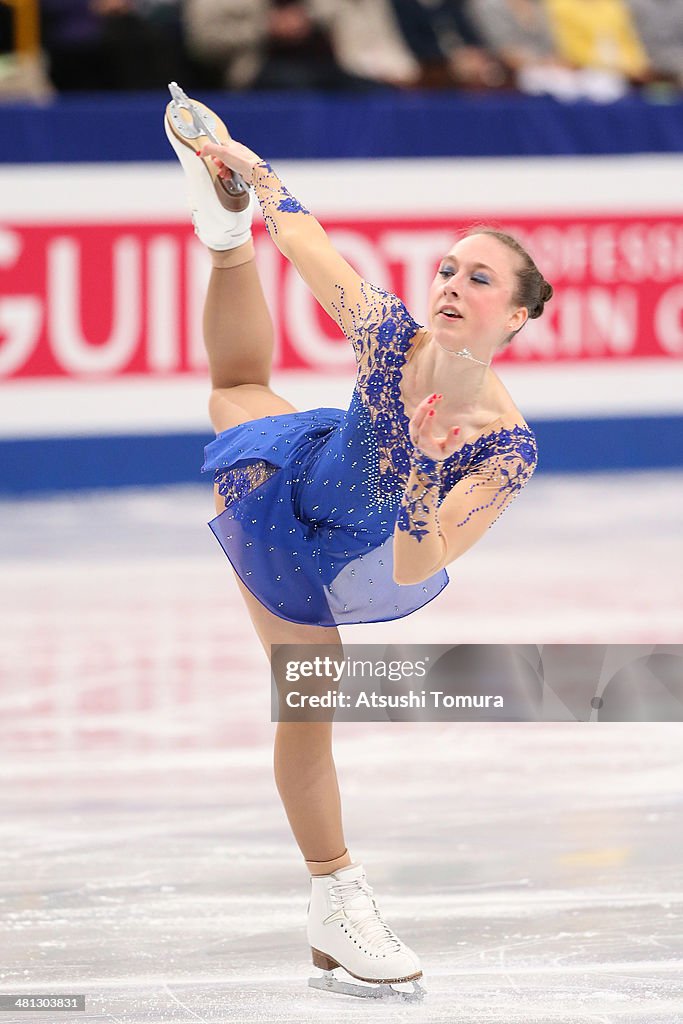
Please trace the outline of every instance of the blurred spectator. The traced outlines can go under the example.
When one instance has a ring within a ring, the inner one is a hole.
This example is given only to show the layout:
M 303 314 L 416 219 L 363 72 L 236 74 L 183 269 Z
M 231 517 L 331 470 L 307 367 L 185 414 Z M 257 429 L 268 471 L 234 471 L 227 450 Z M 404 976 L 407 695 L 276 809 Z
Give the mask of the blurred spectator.
M 470 11 L 489 47 L 508 70 L 517 88 L 528 94 L 549 94 L 560 100 L 573 101 L 582 96 L 597 98 L 594 72 L 576 69 L 561 59 L 558 53 L 544 0 L 471 0 Z M 615 88 L 610 78 L 607 99 L 612 98 Z M 598 84 L 601 94 L 605 89 L 605 84 L 600 71 Z M 616 92 L 621 92 L 623 87 L 617 83 Z
M 153 58 L 154 76 L 157 84 L 164 89 L 170 80 L 188 80 L 193 77 L 194 69 L 189 68 L 184 36 L 184 30 L 182 18 L 182 0 L 133 0 L 136 12 L 144 22 L 147 39 L 156 51 Z
M 392 0 L 392 5 L 405 40 L 421 69 L 419 85 L 429 88 L 496 88 L 505 84 L 506 76 L 503 67 L 487 49 L 485 40 L 471 16 L 467 0 Z
M 648 76 L 648 59 L 625 0 L 544 0 L 559 55 L 567 63 L 577 68 L 588 68 L 606 71 L 633 82 L 643 81 Z
M 42 0 L 40 9 L 43 46 L 49 57 L 50 78 L 58 90 L 108 88 L 103 82 L 104 49 L 102 22 L 100 16 L 92 9 L 88 0 Z
M 170 80 L 180 75 L 183 64 L 179 9 L 175 2 L 162 3 L 146 0 L 140 7 L 135 0 L 41 0 L 42 40 L 49 59 L 49 71 L 52 82 L 59 91 L 80 90 L 131 90 L 161 88 Z
M 225 85 L 230 88 L 282 89 L 365 90 L 381 84 L 409 84 L 417 77 L 417 69 L 402 40 L 386 0 L 186 0 L 185 19 L 188 42 L 193 54 L 219 68 Z
M 629 4 L 652 67 L 653 75 L 656 79 L 666 79 L 678 85 L 683 85 L 683 0 L 629 0 Z
M 326 8 L 335 52 L 340 63 L 350 73 L 399 87 L 411 86 L 417 83 L 420 73 L 419 65 L 405 42 L 391 4 L 391 0 L 318 0 L 318 7 L 321 12 Z
M 261 66 L 251 84 L 252 88 L 277 90 L 288 89 L 306 89 L 335 90 L 361 88 L 368 83 L 347 73 L 336 59 L 328 24 L 310 4 L 293 0 L 272 0 L 266 13 L 266 35 L 261 47 Z
M 366 90 L 379 86 L 438 88 L 497 88 L 513 85 L 527 93 L 548 93 L 569 101 L 585 95 L 603 101 L 617 98 L 632 84 L 667 81 L 683 87 L 683 0 L 40 0 L 41 28 L 52 82 L 60 90 L 114 90 L 159 89 L 175 78 L 188 88 Z M 0 1 L 0 48 L 10 46 L 11 18 L 9 8 Z M 0 59 L 0 95 L 3 81 L 3 64 Z
M 0 3 L 0 54 L 5 54 L 12 51 L 13 47 L 13 36 L 14 32 L 13 25 L 13 14 L 12 9 L 8 5 Z
M 470 13 L 489 49 L 510 69 L 515 72 L 529 66 L 554 64 L 559 62 L 546 10 L 541 0 L 470 0 Z
M 267 34 L 267 18 L 270 5 L 269 0 L 184 0 L 183 9 L 185 36 L 190 53 L 205 65 L 215 68 L 225 87 L 238 89 L 249 87 L 257 75 L 263 60 L 263 47 Z
M 45 59 L 39 48 L 39 40 L 24 34 L 22 50 L 18 48 L 22 34 L 18 25 L 20 14 L 18 7 L 11 8 L 8 4 L 0 3 L 0 101 L 20 101 L 24 99 L 44 100 L 54 94 L 47 73 Z

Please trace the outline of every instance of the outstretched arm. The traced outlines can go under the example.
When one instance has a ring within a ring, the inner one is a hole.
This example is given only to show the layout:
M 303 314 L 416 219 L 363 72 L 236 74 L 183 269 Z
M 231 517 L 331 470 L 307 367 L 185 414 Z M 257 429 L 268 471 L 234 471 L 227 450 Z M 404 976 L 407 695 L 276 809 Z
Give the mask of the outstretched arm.
M 363 337 L 367 332 L 372 310 L 382 292 L 364 280 L 336 250 L 319 222 L 289 192 L 270 165 L 244 146 L 232 140 L 226 145 L 206 144 L 201 151 L 201 156 L 211 156 L 219 167 L 221 176 L 229 176 L 231 169 L 237 171 L 253 188 L 262 209 L 267 230 L 280 251 L 290 260 L 322 306 L 354 344 L 358 356 Z
M 436 395 L 421 402 L 411 422 L 411 434 L 416 438 L 410 476 L 405 489 L 394 533 L 394 580 L 400 584 L 413 584 L 429 578 L 461 555 L 480 539 L 531 477 L 536 465 L 535 450 L 529 444 L 500 451 L 484 460 L 473 470 L 465 474 L 439 504 L 444 461 L 458 450 L 458 428 L 451 428 L 450 435 L 435 439 L 428 424 Z

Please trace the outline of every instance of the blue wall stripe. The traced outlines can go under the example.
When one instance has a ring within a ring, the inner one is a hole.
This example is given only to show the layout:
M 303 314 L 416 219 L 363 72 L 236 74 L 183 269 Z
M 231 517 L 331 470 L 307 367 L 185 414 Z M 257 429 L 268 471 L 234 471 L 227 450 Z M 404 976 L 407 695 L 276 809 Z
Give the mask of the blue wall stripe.
M 203 447 L 212 437 L 204 434 L 167 434 L 161 435 L 130 435 L 12 440 L 0 441 L 0 493 L 7 494 L 131 486 L 195 482 L 208 479 L 209 474 L 200 474 L 203 457 Z
M 10 495 L 131 486 L 201 482 L 210 483 L 210 474 L 200 474 L 204 445 L 211 440 L 211 434 L 184 434 L 114 436 L 13 440 L 0 440 L 0 495 Z M 664 417 L 529 421 L 539 439 L 539 471 L 552 473 L 669 468 L 683 468 L 683 416 Z
M 574 420 L 528 421 L 536 433 L 539 449 L 539 468 L 552 472 L 568 472 L 670 468 L 683 468 L 683 416 L 661 417 L 599 418 Z
M 293 159 L 595 155 L 683 152 L 683 99 L 676 93 L 663 104 L 635 94 L 610 104 L 562 103 L 548 97 L 525 97 L 513 93 L 475 94 L 376 91 L 360 96 L 288 93 L 274 94 L 203 93 L 199 98 L 226 119 L 233 135 L 268 159 Z M 2 107 L 3 137 L 12 142 L 0 147 L 0 163 L 161 161 L 175 159 L 161 125 L 169 94 L 161 92 L 140 94 L 90 94 L 59 97 L 47 104 L 4 103 Z

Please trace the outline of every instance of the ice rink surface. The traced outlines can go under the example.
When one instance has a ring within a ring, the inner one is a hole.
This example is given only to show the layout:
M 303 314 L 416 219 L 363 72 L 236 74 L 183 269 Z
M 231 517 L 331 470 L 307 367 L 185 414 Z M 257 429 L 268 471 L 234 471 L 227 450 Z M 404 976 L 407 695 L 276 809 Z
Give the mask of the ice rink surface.
M 273 784 L 269 675 L 226 561 L 205 522 L 214 514 L 207 486 L 35 498 L 2 503 L 2 675 L 0 681 L 0 994 L 85 993 L 86 1013 L 0 1013 L 0 1024 L 286 1022 L 410 1021 L 419 1024 L 681 1024 L 683 1015 L 683 723 L 338 723 L 335 747 L 350 852 L 363 862 L 387 923 L 422 957 L 427 995 L 423 1005 L 387 1005 L 314 991 L 305 982 L 314 973 L 304 932 L 309 880 Z M 345 629 L 348 642 L 683 643 L 681 474 L 646 472 L 632 475 L 538 477 L 481 542 L 450 569 L 451 585 L 434 603 L 403 621 Z

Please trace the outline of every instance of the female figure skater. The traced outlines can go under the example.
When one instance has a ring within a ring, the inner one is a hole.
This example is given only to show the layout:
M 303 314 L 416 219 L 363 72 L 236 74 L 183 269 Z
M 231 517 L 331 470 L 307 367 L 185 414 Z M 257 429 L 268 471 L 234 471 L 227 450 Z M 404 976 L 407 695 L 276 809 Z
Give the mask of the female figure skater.
M 444 568 L 477 541 L 529 479 L 536 465 L 535 437 L 490 365 L 493 356 L 531 318 L 539 317 L 553 292 L 524 250 L 510 237 L 482 229 L 460 239 L 442 259 L 429 293 L 429 327 L 420 327 L 397 297 L 363 280 L 332 246 L 318 221 L 290 194 L 268 162 L 231 138 L 225 125 L 204 106 L 190 99 L 173 82 L 164 129 L 185 171 L 196 234 L 209 250 L 213 266 L 203 316 L 211 379 L 210 414 L 217 438 L 206 447 L 204 471 L 214 471 L 217 516 L 209 524 L 228 557 L 266 655 L 276 643 L 341 645 L 338 624 L 390 620 L 410 613 L 435 597 L 449 581 Z M 310 984 L 351 994 L 421 999 L 419 959 L 383 921 L 360 862 L 353 862 L 344 842 L 339 791 L 331 748 L 332 722 L 277 722 L 274 776 L 288 819 L 312 878 L 307 929 L 314 964 L 326 973 Z M 268 232 L 354 347 L 359 368 L 349 410 L 326 408 L 298 412 L 269 387 L 274 334 L 254 262 L 251 223 L 254 194 L 259 201 Z M 331 973 L 340 966 L 364 985 L 344 983 Z

